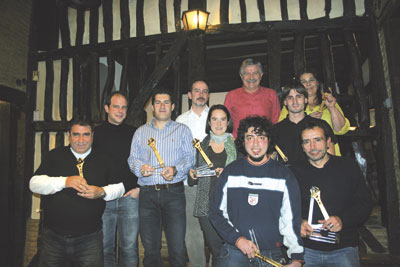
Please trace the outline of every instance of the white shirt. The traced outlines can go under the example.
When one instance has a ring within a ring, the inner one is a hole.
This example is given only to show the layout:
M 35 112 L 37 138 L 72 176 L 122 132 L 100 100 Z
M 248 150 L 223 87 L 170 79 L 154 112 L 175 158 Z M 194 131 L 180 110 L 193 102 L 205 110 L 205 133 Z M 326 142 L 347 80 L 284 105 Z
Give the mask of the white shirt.
M 205 131 L 209 109 L 207 105 L 204 110 L 202 112 L 200 116 L 199 116 L 194 112 L 192 108 L 189 110 L 183 113 L 177 117 L 176 121 L 185 125 L 188 126 L 193 136 L 193 138 L 196 138 L 202 141 L 206 135 L 207 135 Z M 184 180 L 184 185 L 188 186 L 187 181 L 187 179 Z
M 202 141 L 206 135 L 205 131 L 209 109 L 207 105 L 204 110 L 202 112 L 200 116 L 199 116 L 194 112 L 192 108 L 178 116 L 176 120 L 178 122 L 184 124 L 189 127 L 194 138 L 196 138 Z
M 34 175 L 30 180 L 30 190 L 35 193 L 39 194 L 44 195 L 54 194 L 66 188 L 65 184 L 68 177 L 52 177 L 45 175 Z M 111 184 L 103 187 L 106 194 L 104 198 L 105 201 L 110 201 L 122 197 L 125 191 L 123 183 L 122 182 L 117 184 Z M 82 158 L 80 159 L 85 159 L 87 155 L 89 155 L 91 151 L 91 148 L 86 152 L 82 154 L 77 153 L 71 148 L 72 152 L 77 159 Z

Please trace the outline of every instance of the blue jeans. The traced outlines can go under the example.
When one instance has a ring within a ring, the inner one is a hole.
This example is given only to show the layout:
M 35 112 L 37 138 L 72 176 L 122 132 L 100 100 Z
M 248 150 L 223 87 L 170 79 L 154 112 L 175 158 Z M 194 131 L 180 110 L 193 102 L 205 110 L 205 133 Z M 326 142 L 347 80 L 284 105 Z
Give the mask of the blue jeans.
M 220 258 L 216 266 L 219 267 L 263 267 L 272 266 L 258 258 L 248 259 L 247 255 L 244 255 L 240 250 L 233 246 L 229 244 L 225 243 L 222 248 L 220 252 Z M 277 249 L 261 251 L 261 254 L 278 262 L 284 264 L 284 261 L 282 251 L 279 247 Z
M 202 231 L 199 222 L 198 218 L 193 216 L 195 201 L 196 200 L 197 186 L 192 187 L 188 186 L 185 186 L 186 206 L 186 232 L 185 243 L 190 265 L 190 267 L 206 267 L 206 260 L 204 246 L 204 239 Z
M 322 251 L 306 248 L 305 249 L 305 254 L 304 258 L 306 267 L 323 267 L 321 266 L 330 267 L 359 267 L 360 265 L 358 251 L 358 247 L 348 247 L 344 248 L 331 251 Z
M 41 235 L 40 247 L 41 245 L 39 267 L 53 267 L 68 266 L 91 267 L 103 267 L 103 260 L 102 231 L 75 237 L 64 237 L 47 228 L 43 228 Z
M 134 267 L 139 266 L 138 247 L 139 217 L 139 200 L 129 196 L 106 202 L 106 207 L 103 216 L 103 235 L 104 257 L 104 267 L 116 267 L 115 256 L 115 242 L 116 230 L 118 230 L 119 264 L 120 267 Z
M 146 187 L 141 187 L 139 201 L 139 209 L 140 231 L 141 240 L 144 248 L 144 258 L 143 263 L 144 267 L 155 267 L 162 266 L 160 252 L 161 246 L 162 227 L 164 230 L 168 248 L 169 260 L 169 266 L 182 267 L 186 267 L 185 248 L 185 237 L 186 221 L 185 206 L 186 206 L 184 190 L 184 186 L 171 187 L 164 189 L 158 190 Z

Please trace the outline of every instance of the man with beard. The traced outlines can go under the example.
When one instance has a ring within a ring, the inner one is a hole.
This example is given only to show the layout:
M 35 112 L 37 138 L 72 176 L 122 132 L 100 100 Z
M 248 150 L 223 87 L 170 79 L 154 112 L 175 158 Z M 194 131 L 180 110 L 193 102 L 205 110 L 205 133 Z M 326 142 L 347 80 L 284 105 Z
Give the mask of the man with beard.
M 308 96 L 307 91 L 302 84 L 295 82 L 292 85 L 284 86 L 282 90 L 282 96 L 283 102 L 289 112 L 286 118 L 273 126 L 272 133 L 272 140 L 282 151 L 288 159 L 290 164 L 296 161 L 301 161 L 306 158 L 300 143 L 300 128 L 306 123 L 310 121 L 322 121 L 321 123 L 326 124 L 328 131 L 328 135 L 335 144 L 336 142 L 336 138 L 332 130 L 326 122 L 310 116 L 305 113 L 305 108 L 307 104 L 307 98 Z M 333 142 L 329 148 L 328 152 L 334 155 L 335 151 Z
M 224 104 L 228 109 L 231 115 L 233 123 L 233 135 L 236 139 L 239 122 L 243 119 L 251 115 L 263 116 L 270 120 L 274 124 L 278 122 L 280 111 L 280 104 L 275 90 L 259 86 L 263 75 L 262 64 L 259 62 L 249 58 L 244 60 L 241 65 L 239 73 L 243 83 L 242 87 L 230 91 L 226 96 Z
M 184 124 L 189 127 L 193 136 L 201 141 L 207 135 L 205 131 L 207 117 L 209 109 L 207 104 L 209 97 L 209 91 L 208 84 L 202 80 L 198 80 L 192 84 L 191 89 L 188 93 L 188 97 L 191 101 L 191 109 L 177 117 L 176 121 Z M 184 182 L 185 186 L 186 206 L 186 233 L 185 242 L 188 256 L 191 267 L 202 267 L 206 266 L 206 259 L 204 251 L 204 238 L 199 223 L 198 218 L 194 217 L 193 214 L 196 197 L 197 188 L 188 186 L 186 179 Z
M 330 138 L 327 134 L 327 126 L 319 120 L 309 122 L 305 124 L 301 133 L 302 147 L 308 159 L 303 162 L 299 162 L 291 167 L 299 183 L 302 200 L 302 213 L 303 221 L 301 225 L 301 234 L 304 238 L 305 254 L 305 260 L 308 266 L 322 266 L 355 267 L 360 266 L 358 252 L 359 237 L 357 229 L 369 216 L 372 209 L 372 199 L 367 187 L 360 169 L 352 159 L 330 155 L 327 150 L 331 142 Z M 321 224 L 323 228 L 340 234 L 340 242 L 335 244 L 320 242 L 307 239 L 312 233 L 313 229 L 307 222 L 309 210 L 310 196 L 310 189 L 313 185 L 319 188 L 321 200 L 330 218 L 325 220 L 321 210 L 317 207 L 313 208 L 312 224 Z
M 301 266 L 303 262 L 303 248 L 300 233 L 301 216 L 300 193 L 296 179 L 289 169 L 276 161 L 272 160 L 269 155 L 271 130 L 271 123 L 265 118 L 256 116 L 246 118 L 240 122 L 236 143 L 241 151 L 247 156 L 237 160 L 226 167 L 217 181 L 210 207 L 210 218 L 214 226 L 225 242 L 220 254 L 219 266 L 239 267 L 246 266 L 253 266 L 255 254 L 259 251 L 263 255 L 280 262 L 283 258 L 281 246 L 285 245 L 288 249 L 287 253 L 292 262 L 287 266 Z M 250 232 L 254 233 L 257 243 L 255 241 Z

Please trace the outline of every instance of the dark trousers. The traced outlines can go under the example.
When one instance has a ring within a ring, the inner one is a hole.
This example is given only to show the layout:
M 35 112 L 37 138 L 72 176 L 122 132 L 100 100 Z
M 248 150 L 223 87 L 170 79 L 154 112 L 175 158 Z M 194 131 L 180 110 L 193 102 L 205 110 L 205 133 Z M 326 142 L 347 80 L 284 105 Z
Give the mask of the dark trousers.
M 144 256 L 143 265 L 146 267 L 155 267 L 162 266 L 160 253 L 161 247 L 162 228 L 164 228 L 165 235 L 168 248 L 169 260 L 169 265 L 176 267 L 186 267 L 185 248 L 185 239 L 186 219 L 185 208 L 186 204 L 183 184 L 180 186 L 157 190 L 153 188 L 141 187 L 139 201 L 139 221 L 140 235 L 144 250 Z
M 42 267 L 58 267 L 65 266 L 88 267 L 104 267 L 103 260 L 102 230 L 93 233 L 79 236 L 69 237 L 62 236 L 47 228 L 43 228 L 40 244 L 41 250 L 39 266 Z
M 220 254 L 220 251 L 223 245 L 223 242 L 219 235 L 214 228 L 211 223 L 208 216 L 198 217 L 200 225 L 200 226 L 203 232 L 205 242 L 212 256 L 212 265 L 215 266 L 217 265 Z

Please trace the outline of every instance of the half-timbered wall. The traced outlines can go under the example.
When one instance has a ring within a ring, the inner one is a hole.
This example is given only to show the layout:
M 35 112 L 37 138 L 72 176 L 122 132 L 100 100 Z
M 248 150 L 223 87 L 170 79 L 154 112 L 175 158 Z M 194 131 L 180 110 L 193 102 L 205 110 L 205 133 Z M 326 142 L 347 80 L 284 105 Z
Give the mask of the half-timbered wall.
M 143 48 L 143 42 L 154 42 L 153 57 L 157 63 L 168 49 L 172 49 L 174 40 L 182 29 L 181 18 L 183 11 L 188 10 L 189 0 L 103 0 L 102 5 L 97 9 L 84 11 L 64 6 L 60 0 L 58 8 L 60 28 L 58 49 L 46 52 L 39 52 L 37 59 L 38 80 L 36 87 L 36 105 L 34 115 L 36 136 L 35 141 L 35 169 L 39 166 L 41 159 L 47 151 L 53 147 L 66 144 L 68 141 L 64 133 L 67 121 L 77 114 L 88 114 L 97 122 L 102 120 L 104 99 L 102 95 L 103 87 L 108 91 L 113 88 L 116 80 L 121 80 L 121 90 L 128 90 L 127 75 L 132 73 L 132 69 L 128 70 L 127 61 L 135 54 L 135 59 L 140 62 L 140 56 L 146 58 L 149 52 Z M 239 1 L 219 0 L 206 0 L 207 11 L 210 12 L 209 25 L 232 24 L 278 21 L 307 21 L 320 18 L 331 19 L 346 16 L 363 16 L 365 12 L 364 0 L 347 1 L 339 0 L 329 0 L 323 1 L 307 0 L 243 0 Z M 106 61 L 109 71 L 104 84 L 99 84 L 99 76 L 98 67 L 99 61 Z M 147 77 L 151 70 L 141 69 L 136 67 L 136 81 Z M 114 63 L 118 61 L 123 64 L 120 76 L 116 77 Z M 31 217 L 37 217 L 38 202 L 34 196 L 34 206 Z M 121 40 L 128 40 L 133 44 L 129 47 L 122 45 Z M 96 46 L 96 50 L 90 52 L 85 50 L 85 46 Z M 175 72 L 179 80 L 179 69 L 174 65 Z M 163 43 L 157 41 L 160 36 L 164 36 Z M 264 52 L 266 56 L 269 49 L 266 48 Z M 131 99 L 132 101 L 133 93 L 129 91 Z M 348 3 L 345 8 L 342 3 Z M 232 76 L 237 76 L 236 70 Z M 135 85 L 140 88 L 140 83 Z M 279 33 L 276 37 L 280 39 Z M 274 82 L 279 84 L 279 80 Z M 280 71 L 275 72 L 279 75 Z

